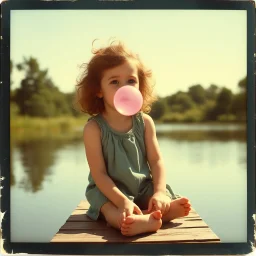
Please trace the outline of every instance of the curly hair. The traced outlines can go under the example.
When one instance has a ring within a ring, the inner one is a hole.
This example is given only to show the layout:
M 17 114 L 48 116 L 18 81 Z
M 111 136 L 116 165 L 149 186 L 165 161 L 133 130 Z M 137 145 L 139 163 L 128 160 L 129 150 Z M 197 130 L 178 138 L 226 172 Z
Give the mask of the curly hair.
M 153 102 L 157 100 L 157 97 L 153 95 L 153 83 L 152 74 L 151 70 L 146 69 L 140 60 L 138 55 L 133 53 L 126 48 L 123 43 L 119 41 L 117 44 L 111 43 L 110 46 L 91 51 L 94 55 L 91 59 L 88 64 L 83 64 L 84 68 L 84 71 L 79 81 L 77 81 L 76 88 L 75 104 L 77 109 L 81 111 L 90 115 L 95 115 L 101 113 L 105 110 L 103 99 L 98 97 L 97 94 L 100 90 L 101 86 L 101 80 L 105 71 L 123 64 L 124 63 L 129 60 L 134 60 L 138 69 L 139 89 L 143 97 L 143 104 L 141 110 L 146 113 L 150 112 L 151 108 Z

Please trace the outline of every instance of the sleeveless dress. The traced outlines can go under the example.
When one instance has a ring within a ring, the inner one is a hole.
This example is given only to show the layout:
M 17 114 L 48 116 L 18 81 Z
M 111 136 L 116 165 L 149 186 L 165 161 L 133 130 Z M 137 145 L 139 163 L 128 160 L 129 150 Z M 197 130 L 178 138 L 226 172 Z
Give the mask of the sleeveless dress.
M 110 177 L 123 194 L 133 201 L 142 209 L 146 209 L 148 201 L 153 194 L 153 183 L 151 174 L 146 155 L 146 150 L 144 140 L 144 120 L 141 112 L 140 112 L 133 116 L 132 117 L 133 124 L 131 130 L 126 133 L 116 131 L 112 129 L 102 115 L 99 114 L 90 118 L 89 120 L 95 120 L 100 127 L 101 133 L 102 150 L 107 172 Z M 98 189 L 90 173 L 88 179 L 89 183 L 86 189 L 86 197 L 90 205 L 87 214 L 91 219 L 96 220 L 99 218 L 101 208 L 105 203 L 109 202 L 108 198 Z M 168 184 L 166 187 L 166 193 L 171 199 L 176 198 L 172 190 Z

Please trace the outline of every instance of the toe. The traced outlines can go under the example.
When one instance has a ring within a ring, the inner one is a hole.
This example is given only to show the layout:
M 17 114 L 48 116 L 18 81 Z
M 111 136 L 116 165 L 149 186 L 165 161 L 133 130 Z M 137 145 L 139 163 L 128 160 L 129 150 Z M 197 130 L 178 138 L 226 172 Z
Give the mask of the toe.
M 187 198 L 183 197 L 184 198 L 180 198 L 180 203 L 183 204 L 187 204 L 189 200 Z
M 185 209 L 185 213 L 187 213 L 187 215 L 190 211 L 190 209 Z
M 128 225 L 124 223 L 123 223 L 121 227 L 122 229 L 126 229 L 130 226 Z
M 131 228 L 130 227 L 126 225 L 124 225 L 120 228 L 123 230 L 127 230 Z
M 126 236 L 130 236 L 130 233 L 126 230 L 121 230 L 122 235 Z
M 126 217 L 126 218 L 124 222 L 124 224 L 130 224 L 134 222 L 135 221 L 135 217 L 133 216 L 130 216 Z
M 156 211 L 152 213 L 151 213 L 154 218 L 158 220 L 160 220 L 162 217 L 161 211 L 159 210 L 157 211 Z
M 121 230 L 121 232 L 123 235 L 127 235 L 129 233 L 127 231 L 123 230 Z

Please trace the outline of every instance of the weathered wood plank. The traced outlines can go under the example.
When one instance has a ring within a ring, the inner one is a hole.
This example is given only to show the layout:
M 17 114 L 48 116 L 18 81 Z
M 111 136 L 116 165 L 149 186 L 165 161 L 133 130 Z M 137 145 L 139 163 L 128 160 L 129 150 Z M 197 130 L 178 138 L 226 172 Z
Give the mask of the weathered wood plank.
M 98 229 L 109 229 L 109 228 L 106 223 L 107 222 L 102 221 L 88 222 L 72 222 L 68 221 L 61 227 L 60 232 L 66 230 L 84 230 L 84 231 L 93 229 L 97 230 Z M 208 226 L 204 221 L 196 219 L 194 220 L 188 219 L 186 220 L 173 220 L 172 222 L 163 224 L 161 228 L 161 229 L 165 229 L 188 228 L 208 228 Z
M 86 215 L 89 205 L 87 201 L 82 200 L 65 223 L 54 237 L 51 242 L 75 242 L 114 243 L 118 242 L 123 243 L 131 242 L 136 243 L 193 243 L 197 242 L 204 243 L 219 243 L 220 240 L 196 212 L 193 208 L 188 216 L 176 219 L 169 223 L 162 226 L 157 232 L 144 234 L 133 237 L 126 237 L 121 234 L 121 232 L 110 227 L 103 221 L 95 221 L 91 219 Z
M 165 243 L 184 242 L 182 243 L 193 242 L 208 241 L 217 242 L 219 241 L 218 237 L 208 228 L 193 228 L 189 229 L 172 229 L 170 234 L 170 229 L 161 229 L 154 233 L 149 233 L 132 237 L 126 237 L 122 235 L 119 231 L 112 229 L 90 230 L 86 230 L 86 232 L 75 230 L 63 231 L 59 233 L 53 238 L 51 242 L 103 242 L 116 243 L 114 242 L 123 243 L 131 242 L 134 243 L 147 243 L 151 242 L 158 243 Z
M 86 215 L 86 211 L 84 210 L 75 210 L 72 214 L 68 219 L 67 221 L 81 221 L 92 222 L 96 222 L 90 218 Z

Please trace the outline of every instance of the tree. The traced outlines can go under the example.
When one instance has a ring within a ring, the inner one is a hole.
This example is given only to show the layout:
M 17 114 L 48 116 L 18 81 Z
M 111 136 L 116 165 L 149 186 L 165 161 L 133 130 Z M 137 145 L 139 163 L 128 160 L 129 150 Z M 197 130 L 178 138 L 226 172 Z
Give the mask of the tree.
M 159 101 L 154 102 L 152 106 L 151 112 L 149 114 L 153 119 L 157 120 L 161 118 L 165 112 L 165 110 L 164 103 L 162 101 L 158 100 Z
M 20 111 L 18 106 L 15 102 L 14 100 L 15 98 L 15 91 L 11 89 L 10 90 L 10 117 L 13 118 L 18 115 Z M 14 65 L 13 66 L 13 62 L 11 59 L 10 64 L 10 87 L 13 83 L 11 78 L 12 78 L 13 67 Z
M 217 115 L 226 114 L 228 114 L 230 111 L 233 95 L 232 96 L 232 91 L 224 87 L 219 94 L 217 98 L 216 105 L 216 106 L 215 110 Z
M 236 116 L 238 120 L 246 120 L 246 102 L 247 104 L 246 97 L 247 99 L 246 95 L 247 77 L 245 77 L 238 82 L 238 86 L 240 89 L 240 93 L 236 94 L 233 99 L 231 107 L 231 112 Z
M 193 108 L 195 105 L 195 104 L 191 98 L 187 93 L 179 91 L 175 94 L 167 97 L 167 103 L 171 108 L 173 112 L 184 112 L 188 110 Z
M 183 112 L 184 112 L 194 107 L 195 105 L 193 101 L 190 96 L 186 93 L 181 92 L 177 94 L 176 97 L 175 101 L 177 105 L 180 105 L 180 111 Z
M 246 118 L 246 94 L 244 93 L 239 93 L 234 96 L 231 107 L 231 112 L 236 116 L 238 120 L 245 120 Z
M 238 85 L 241 91 L 241 92 L 245 92 L 246 91 L 247 83 L 247 77 L 244 78 L 238 82 Z
M 199 85 L 194 85 L 190 87 L 189 88 L 188 93 L 192 99 L 196 104 L 204 104 L 206 100 L 206 93 L 204 89 L 201 85 L 197 84 Z
M 70 110 L 64 94 L 60 92 L 58 88 L 54 84 L 52 80 L 48 76 L 48 70 L 41 70 L 39 66 L 38 61 L 34 58 L 30 57 L 29 59 L 24 58 L 22 63 L 17 64 L 17 68 L 25 74 L 24 78 L 21 82 L 21 86 L 16 91 L 15 100 L 19 107 L 21 115 L 37 116 L 41 117 L 45 117 L 56 116 L 64 114 L 70 114 Z
M 206 89 L 205 94 L 206 98 L 209 100 L 216 100 L 218 93 L 219 88 L 218 87 L 217 85 L 212 84 Z
M 76 116 L 82 115 L 82 113 L 78 113 L 80 112 L 76 109 L 75 108 L 75 92 L 71 92 L 73 93 L 65 93 L 65 98 L 68 105 L 68 107 L 73 116 L 78 117 Z

